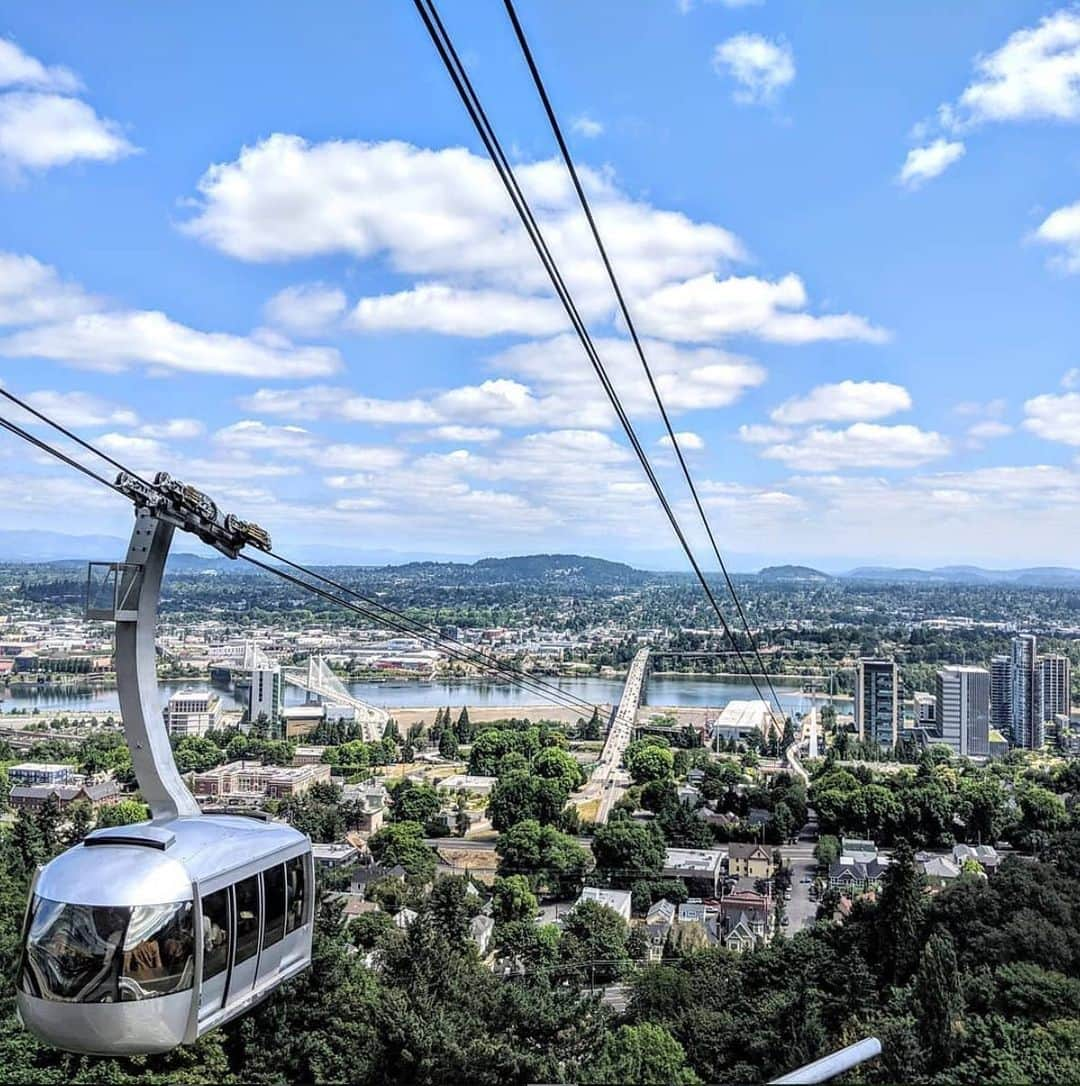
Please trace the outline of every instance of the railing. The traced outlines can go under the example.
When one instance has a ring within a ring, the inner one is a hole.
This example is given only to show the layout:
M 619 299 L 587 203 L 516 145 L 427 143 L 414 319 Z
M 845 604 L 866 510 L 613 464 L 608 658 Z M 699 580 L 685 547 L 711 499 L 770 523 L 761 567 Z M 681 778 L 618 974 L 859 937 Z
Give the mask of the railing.
M 867 1038 L 771 1081 L 772 1086 L 792 1086 L 825 1082 L 881 1054 L 882 1048 L 880 1041 L 876 1038 Z

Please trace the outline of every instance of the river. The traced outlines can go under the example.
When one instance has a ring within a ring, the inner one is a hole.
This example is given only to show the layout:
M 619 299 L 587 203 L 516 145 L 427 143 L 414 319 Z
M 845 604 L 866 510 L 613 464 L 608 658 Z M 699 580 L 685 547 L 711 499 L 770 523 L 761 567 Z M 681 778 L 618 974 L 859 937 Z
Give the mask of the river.
M 379 682 L 361 681 L 346 684 L 356 698 L 387 708 L 429 708 L 442 706 L 513 707 L 538 704 L 543 699 L 535 693 L 506 684 L 492 684 L 473 680 L 456 682 L 392 681 Z M 646 686 L 646 705 L 719 708 L 734 699 L 752 699 L 757 696 L 749 681 L 691 676 L 652 675 Z M 0 711 L 35 710 L 104 716 L 120 710 L 116 689 L 10 689 L 0 699 Z M 618 702 L 622 689 L 622 680 L 594 677 L 578 677 L 546 680 L 588 703 L 605 704 Z M 774 681 L 778 697 L 787 712 L 806 712 L 812 702 L 797 683 Z M 206 682 L 166 680 L 160 683 L 163 702 L 177 691 L 205 688 Z M 240 702 L 230 689 L 215 687 L 226 709 L 240 709 Z M 304 691 L 288 686 L 284 701 L 290 705 L 303 703 Z

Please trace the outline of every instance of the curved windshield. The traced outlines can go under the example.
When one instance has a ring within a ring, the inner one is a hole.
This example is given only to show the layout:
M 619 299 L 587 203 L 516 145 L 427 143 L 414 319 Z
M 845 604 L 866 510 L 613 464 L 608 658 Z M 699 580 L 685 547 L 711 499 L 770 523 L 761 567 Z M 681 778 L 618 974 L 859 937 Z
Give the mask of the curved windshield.
M 192 913 L 191 902 L 129 907 L 76 905 L 34 897 L 20 983 L 25 992 L 52 1001 L 94 1003 L 141 1000 L 191 989 L 194 971 Z

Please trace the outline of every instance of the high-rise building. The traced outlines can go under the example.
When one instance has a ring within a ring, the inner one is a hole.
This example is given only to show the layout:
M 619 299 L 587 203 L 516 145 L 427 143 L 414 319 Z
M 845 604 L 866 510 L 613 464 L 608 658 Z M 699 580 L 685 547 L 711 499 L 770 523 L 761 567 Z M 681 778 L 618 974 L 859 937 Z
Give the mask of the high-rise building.
M 1009 735 L 1011 731 L 1011 657 L 1005 653 L 991 657 L 990 668 L 991 679 L 990 726 L 1004 735 Z
M 915 692 L 913 696 L 914 726 L 919 727 L 934 729 L 937 721 L 936 699 L 934 695 L 924 692 Z
M 898 710 L 897 669 L 893 660 L 859 659 L 856 671 L 854 704 L 856 728 L 859 738 L 875 741 L 882 746 L 895 746 L 898 741 Z
M 1036 697 L 1037 719 L 1043 725 L 1054 720 L 1059 716 L 1068 717 L 1070 710 L 1070 663 L 1067 656 L 1055 654 L 1040 655 L 1036 661 Z
M 264 714 L 273 731 L 281 715 L 283 681 L 280 667 L 276 666 L 258 667 L 251 670 L 251 684 L 249 696 L 248 719 L 251 723 L 255 723 Z
M 938 671 L 936 684 L 937 734 L 941 741 L 949 745 L 955 753 L 966 756 L 986 756 L 989 752 L 991 673 L 984 668 L 965 666 L 949 666 Z
M 1011 648 L 1010 689 L 1010 730 L 1013 745 L 1028 749 L 1036 749 L 1042 745 L 1042 725 L 1036 705 L 1037 684 L 1036 677 L 1036 639 L 1034 635 L 1022 634 L 1013 638 Z

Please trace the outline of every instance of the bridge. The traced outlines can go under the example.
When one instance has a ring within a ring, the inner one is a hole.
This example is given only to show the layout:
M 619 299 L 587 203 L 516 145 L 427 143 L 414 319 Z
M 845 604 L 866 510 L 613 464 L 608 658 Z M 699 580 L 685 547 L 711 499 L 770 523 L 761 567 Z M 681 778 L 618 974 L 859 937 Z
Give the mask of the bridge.
M 626 779 L 621 770 L 622 757 L 633 736 L 636 718 L 644 693 L 651 651 L 643 648 L 635 656 L 630 666 L 620 701 L 607 735 L 600 757 L 589 780 L 579 794 L 578 804 L 599 800 L 596 823 L 605 823 L 614 803 L 625 788 Z
M 349 707 L 355 709 L 357 722 L 361 726 L 363 739 L 367 742 L 374 742 L 381 739 L 390 715 L 386 710 L 356 698 L 350 693 L 321 656 L 311 656 L 306 668 L 282 667 L 281 672 L 284 681 L 303 690 L 310 696 L 315 696 L 325 703 Z

